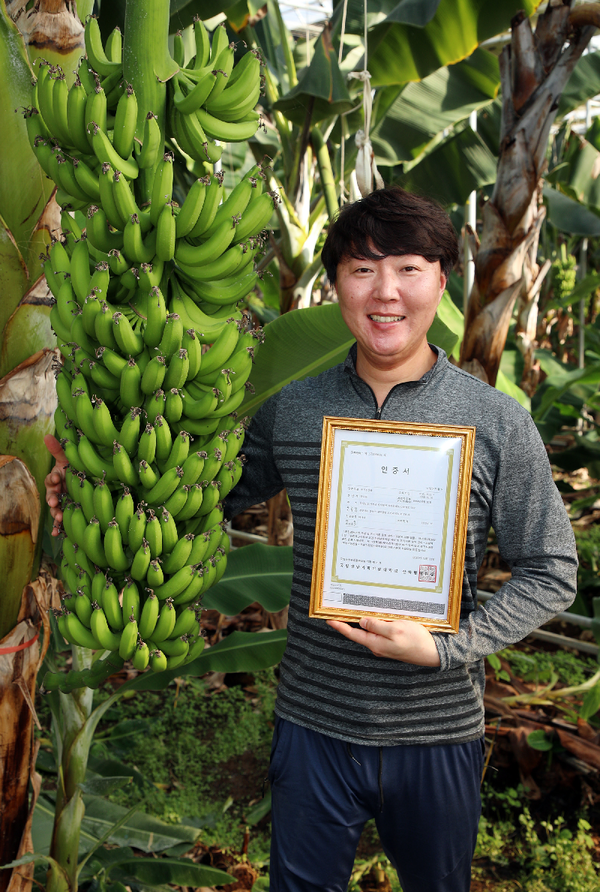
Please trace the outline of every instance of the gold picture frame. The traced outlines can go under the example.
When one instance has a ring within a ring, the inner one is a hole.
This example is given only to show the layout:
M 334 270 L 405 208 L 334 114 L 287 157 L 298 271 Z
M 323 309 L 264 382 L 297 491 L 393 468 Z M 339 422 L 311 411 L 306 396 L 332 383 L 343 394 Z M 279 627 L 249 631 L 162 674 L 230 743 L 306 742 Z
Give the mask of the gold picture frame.
M 323 432 L 309 617 L 356 622 L 365 615 L 386 619 L 404 619 L 421 623 L 431 631 L 457 632 L 459 622 L 475 435 L 474 427 L 345 418 L 326 416 L 323 420 Z

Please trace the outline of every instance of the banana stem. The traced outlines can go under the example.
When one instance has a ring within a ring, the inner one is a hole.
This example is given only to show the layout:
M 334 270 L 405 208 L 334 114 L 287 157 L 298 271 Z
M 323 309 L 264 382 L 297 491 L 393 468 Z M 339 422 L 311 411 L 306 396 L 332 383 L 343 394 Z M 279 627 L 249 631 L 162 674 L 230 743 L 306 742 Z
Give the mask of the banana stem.
M 331 222 L 338 210 L 338 202 L 335 182 L 327 145 L 319 128 L 315 126 L 312 131 L 311 137 L 313 146 L 315 153 L 328 215 Z
M 137 136 L 141 138 L 145 117 L 151 110 L 157 117 L 163 138 L 166 131 L 166 102 L 167 94 L 166 83 L 179 69 L 170 55 L 168 47 L 169 25 L 169 0 L 127 0 L 125 18 L 125 30 L 123 46 L 123 64 L 125 81 L 133 85 L 138 102 L 138 121 Z
M 92 711 L 93 691 L 87 688 L 78 689 L 70 694 L 60 694 L 60 711 L 53 715 L 56 737 L 59 747 L 59 768 L 55 818 L 50 854 L 62 870 L 49 871 L 47 881 L 47 892 L 77 892 L 79 867 L 78 858 L 80 832 L 85 810 L 80 784 L 84 783 L 91 744 L 98 723 L 106 711 L 132 686 L 125 683 L 111 696 Z M 73 669 L 87 669 L 92 663 L 91 652 L 87 649 L 73 646 Z M 64 874 L 68 879 L 68 891 L 64 884 Z
M 70 892 L 77 892 L 77 867 L 80 833 L 84 812 L 84 805 L 79 784 L 84 782 L 91 740 L 82 739 L 81 731 L 86 725 L 92 710 L 93 691 L 86 687 L 67 694 L 60 694 L 60 715 L 54 719 L 56 737 L 59 742 L 60 762 L 54 824 L 50 851 L 50 855 L 63 869 L 68 879 Z M 91 651 L 73 646 L 73 668 L 77 670 L 89 667 L 91 663 Z M 47 892 L 64 892 L 64 877 L 57 871 L 49 871 L 47 883 Z

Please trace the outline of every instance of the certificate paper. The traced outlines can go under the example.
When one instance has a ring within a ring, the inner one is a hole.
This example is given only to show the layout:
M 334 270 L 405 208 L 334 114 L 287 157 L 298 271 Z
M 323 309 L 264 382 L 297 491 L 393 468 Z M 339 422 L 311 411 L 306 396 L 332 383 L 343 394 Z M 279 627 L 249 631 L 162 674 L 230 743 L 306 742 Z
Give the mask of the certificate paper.
M 433 630 L 456 631 L 459 614 L 475 428 L 409 424 L 325 417 L 324 424 L 310 615 L 354 621 L 366 614 L 386 618 L 404 618 L 420 622 Z

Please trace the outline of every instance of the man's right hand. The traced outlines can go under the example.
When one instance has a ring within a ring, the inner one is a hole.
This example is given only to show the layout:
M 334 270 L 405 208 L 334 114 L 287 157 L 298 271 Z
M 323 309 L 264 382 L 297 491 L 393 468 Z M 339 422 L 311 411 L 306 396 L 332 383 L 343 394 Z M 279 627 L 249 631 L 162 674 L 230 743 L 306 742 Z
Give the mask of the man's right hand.
M 55 459 L 55 466 L 45 479 L 46 493 L 46 500 L 50 508 L 50 513 L 53 519 L 52 536 L 58 536 L 61 530 L 63 515 L 60 507 L 62 494 L 65 490 L 65 471 L 68 461 L 58 440 L 54 436 L 48 435 L 44 437 L 44 443 Z

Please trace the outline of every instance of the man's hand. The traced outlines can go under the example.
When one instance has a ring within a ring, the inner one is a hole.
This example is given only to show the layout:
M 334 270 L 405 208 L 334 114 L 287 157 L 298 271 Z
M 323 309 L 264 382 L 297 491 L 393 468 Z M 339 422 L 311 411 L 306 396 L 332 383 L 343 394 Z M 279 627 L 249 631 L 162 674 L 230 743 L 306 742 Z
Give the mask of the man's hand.
M 48 435 L 44 437 L 44 443 L 55 459 L 55 466 L 45 479 L 46 493 L 46 500 L 50 508 L 50 513 L 53 519 L 52 536 L 59 536 L 63 515 L 60 506 L 62 494 L 65 490 L 65 471 L 68 461 L 60 444 L 54 436 Z
M 397 620 L 389 621 L 366 617 L 360 619 L 360 629 L 342 621 L 327 620 L 328 625 L 349 639 L 365 646 L 377 656 L 386 657 L 421 666 L 439 667 L 440 661 L 434 638 L 428 630 L 419 623 L 405 620 Z

